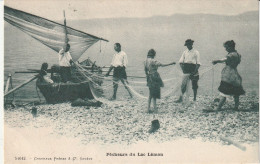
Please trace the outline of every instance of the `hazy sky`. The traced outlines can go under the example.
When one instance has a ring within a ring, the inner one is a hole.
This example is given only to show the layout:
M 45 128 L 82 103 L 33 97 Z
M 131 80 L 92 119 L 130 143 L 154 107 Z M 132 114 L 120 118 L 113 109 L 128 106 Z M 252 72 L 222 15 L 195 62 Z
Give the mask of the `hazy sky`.
M 245 12 L 254 10 L 258 10 L 258 0 L 5 0 L 5 5 L 14 8 L 38 15 L 46 18 L 53 19 L 62 19 L 63 15 L 63 10 L 65 10 L 67 19 L 80 19 L 103 18 L 126 17 L 150 17 L 156 15 L 171 15 L 177 13 L 184 13 L 188 14 L 199 13 L 222 14 L 227 15 L 234 15 Z

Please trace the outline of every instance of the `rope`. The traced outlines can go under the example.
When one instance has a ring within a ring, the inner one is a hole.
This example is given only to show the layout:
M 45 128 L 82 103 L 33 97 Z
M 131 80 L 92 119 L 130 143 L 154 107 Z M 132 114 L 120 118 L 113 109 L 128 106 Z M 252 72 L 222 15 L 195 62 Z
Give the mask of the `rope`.
M 148 82 L 135 81 L 129 81 L 129 82 L 137 84 L 146 84 Z M 174 78 L 167 79 L 165 80 L 161 80 L 164 82 L 169 82 L 177 79 L 175 76 Z
M 105 79 L 108 79 L 115 83 L 120 85 L 119 80 L 118 82 L 113 80 L 114 79 L 109 78 L 96 74 L 94 74 L 87 70 L 81 67 L 80 65 L 76 64 L 77 68 L 81 68 L 79 69 L 78 69 L 80 73 L 88 79 L 88 80 L 92 82 L 93 83 L 89 84 L 90 86 L 90 87 L 92 94 L 95 99 L 101 101 L 105 101 L 102 99 L 98 98 L 98 96 L 96 96 L 94 89 L 92 85 L 92 84 L 97 85 L 92 79 L 83 73 L 84 72 L 90 73 L 91 77 L 97 77 Z M 144 99 L 148 99 L 148 97 L 144 97 L 146 96 L 140 94 L 130 85 L 126 83 L 125 84 L 130 90 L 133 94 L 140 98 Z M 179 81 L 173 90 L 170 90 L 165 93 L 164 93 L 162 97 L 167 97 L 173 93 L 179 88 L 180 84 L 180 82 Z M 213 69 L 214 72 L 214 67 L 217 65 L 215 65 L 201 72 L 201 77 L 202 77 L 209 71 Z M 133 83 L 141 84 L 145 84 L 147 82 L 134 81 L 130 81 Z M 174 80 L 177 78 L 169 78 L 171 79 L 162 80 L 165 82 Z M 104 87 L 103 88 L 107 89 L 109 87 L 114 84 L 112 84 Z M 213 92 L 213 83 L 212 85 L 212 94 Z M 214 81 L 214 76 L 213 79 L 212 81 Z M 83 71 L 79 70 L 82 69 Z M 144 86 L 143 88 L 145 88 Z
M 102 75 L 95 74 L 87 70 L 85 70 L 85 69 L 78 65 L 81 69 L 83 69 L 83 72 L 87 72 L 87 73 L 91 74 L 91 76 L 102 78 L 112 81 L 114 80 L 109 77 L 104 77 L 106 76 Z M 132 83 L 142 84 L 146 84 L 146 82 L 134 81 L 128 81 Z M 165 82 L 171 81 L 176 79 L 177 78 L 173 78 L 164 80 L 162 81 Z
M 97 77 L 109 80 L 114 82 L 118 84 L 120 83 L 116 82 L 111 78 L 107 77 L 106 78 L 103 74 L 103 76 L 96 74 L 89 72 L 91 71 L 86 70 L 78 65 L 76 66 L 81 67 L 79 68 L 83 69 L 83 72 L 87 72 L 88 73 L 92 75 L 90 76 Z M 146 84 L 146 82 L 134 81 L 130 81 L 128 82 L 139 84 Z M 163 82 L 166 82 L 171 81 L 177 79 L 175 78 L 171 78 L 169 79 L 163 80 Z

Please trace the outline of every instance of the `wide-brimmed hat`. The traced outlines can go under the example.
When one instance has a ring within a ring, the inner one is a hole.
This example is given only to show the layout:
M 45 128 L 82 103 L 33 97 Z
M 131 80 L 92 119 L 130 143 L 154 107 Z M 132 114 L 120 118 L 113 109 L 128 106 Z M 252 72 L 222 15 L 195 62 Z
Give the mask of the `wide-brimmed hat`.
M 190 39 L 187 39 L 185 42 L 184 46 L 191 44 L 193 44 L 194 41 Z

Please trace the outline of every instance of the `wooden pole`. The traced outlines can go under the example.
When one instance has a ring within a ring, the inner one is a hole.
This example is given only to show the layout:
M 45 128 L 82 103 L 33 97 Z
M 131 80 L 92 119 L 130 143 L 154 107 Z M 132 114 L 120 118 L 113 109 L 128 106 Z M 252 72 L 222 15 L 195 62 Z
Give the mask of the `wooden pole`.
M 20 85 L 12 89 L 3 95 L 6 96 L 7 96 L 15 91 L 29 83 L 39 77 L 37 75 L 29 79 Z
M 69 42 L 67 34 L 67 30 L 66 21 L 65 10 L 63 10 L 64 20 L 64 25 L 65 39 L 65 49 L 66 49 L 68 42 Z
M 132 78 L 145 78 L 147 77 L 135 76 L 128 76 L 127 74 L 127 77 Z M 110 76 L 114 76 L 112 75 L 107 75 Z
M 38 73 L 40 72 L 28 71 L 17 71 L 14 73 Z
M 11 77 L 11 73 L 10 75 L 9 73 L 6 85 L 5 92 L 6 94 L 8 91 Z
M 234 145 L 235 146 L 240 149 L 244 151 L 246 151 L 246 147 L 237 142 L 225 137 L 221 136 L 220 135 L 220 139 Z

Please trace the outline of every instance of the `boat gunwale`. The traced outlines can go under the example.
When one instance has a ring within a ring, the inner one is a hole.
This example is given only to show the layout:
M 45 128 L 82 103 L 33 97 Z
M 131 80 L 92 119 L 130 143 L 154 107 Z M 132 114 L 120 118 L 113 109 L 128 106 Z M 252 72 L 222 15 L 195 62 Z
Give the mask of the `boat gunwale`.
M 68 86 L 68 85 L 73 86 L 75 86 L 89 83 L 91 81 L 86 81 L 82 82 L 79 82 L 75 83 L 77 82 L 63 83 L 64 82 L 56 83 L 57 82 L 51 83 L 39 82 L 38 81 L 36 85 L 39 86 L 39 85 L 42 86 L 48 86 L 53 85 L 51 86 L 56 86 L 55 84 L 57 84 L 57 86 Z

